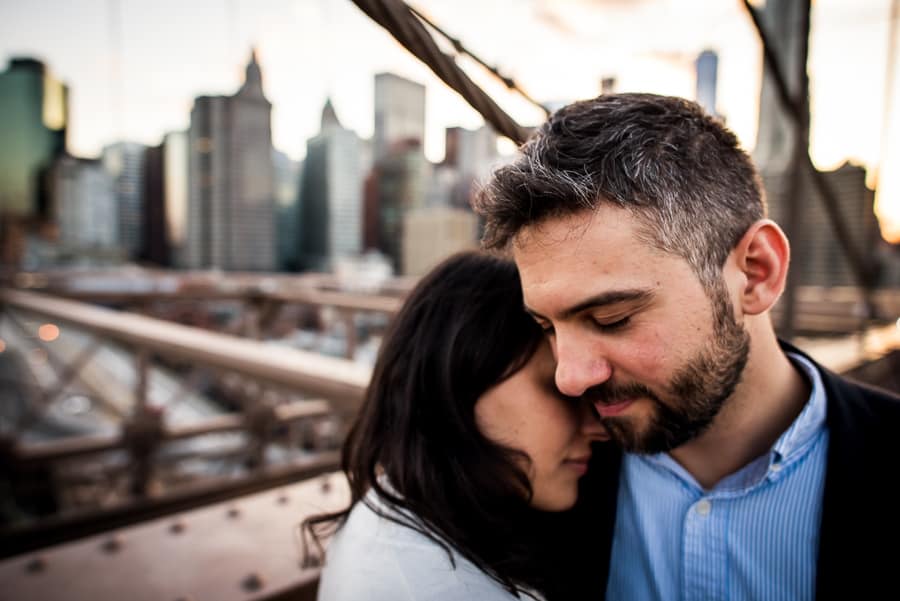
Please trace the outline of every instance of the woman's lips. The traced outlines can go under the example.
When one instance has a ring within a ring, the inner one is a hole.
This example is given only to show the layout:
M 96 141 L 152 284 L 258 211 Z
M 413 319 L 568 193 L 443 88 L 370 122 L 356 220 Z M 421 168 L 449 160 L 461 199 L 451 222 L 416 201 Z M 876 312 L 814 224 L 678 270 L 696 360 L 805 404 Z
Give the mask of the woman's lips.
M 610 404 L 596 402 L 594 405 L 598 413 L 602 417 L 609 417 L 617 415 L 626 410 L 634 401 L 630 399 Z
M 582 475 L 588 471 L 588 467 L 591 455 L 587 455 L 582 457 L 573 458 L 565 460 L 564 464 L 571 468 L 575 471 Z

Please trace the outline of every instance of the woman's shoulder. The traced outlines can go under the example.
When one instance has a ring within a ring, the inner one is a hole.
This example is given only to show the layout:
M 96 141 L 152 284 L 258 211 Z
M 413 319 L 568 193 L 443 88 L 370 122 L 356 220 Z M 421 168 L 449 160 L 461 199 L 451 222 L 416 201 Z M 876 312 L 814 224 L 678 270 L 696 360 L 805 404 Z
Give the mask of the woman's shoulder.
M 390 517 L 415 521 L 415 516 L 390 507 L 371 490 L 363 502 L 358 502 L 329 544 L 319 590 L 318 601 L 394 600 L 398 599 L 440 601 L 452 601 L 477 598 L 492 601 L 508 601 L 515 598 L 494 580 L 450 547 L 449 551 L 423 533 L 394 521 Z

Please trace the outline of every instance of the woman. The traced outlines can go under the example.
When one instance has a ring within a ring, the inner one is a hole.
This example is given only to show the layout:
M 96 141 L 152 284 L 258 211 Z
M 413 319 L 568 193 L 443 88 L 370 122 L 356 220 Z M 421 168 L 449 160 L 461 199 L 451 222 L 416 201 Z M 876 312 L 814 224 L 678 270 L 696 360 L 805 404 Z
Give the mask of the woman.
M 345 443 L 343 465 L 351 486 L 352 501 L 348 510 L 307 520 L 303 527 L 316 543 L 329 527 L 339 527 L 329 547 L 319 589 L 319 601 L 422 599 L 512 599 L 521 593 L 537 598 L 552 584 L 549 556 L 560 551 L 546 548 L 542 512 L 566 511 L 577 501 L 579 477 L 586 472 L 592 443 L 605 434 L 587 403 L 561 396 L 554 387 L 554 357 L 538 325 L 525 313 L 516 267 L 508 260 L 477 253 L 464 253 L 450 258 L 427 275 L 411 293 L 384 340 L 362 410 Z

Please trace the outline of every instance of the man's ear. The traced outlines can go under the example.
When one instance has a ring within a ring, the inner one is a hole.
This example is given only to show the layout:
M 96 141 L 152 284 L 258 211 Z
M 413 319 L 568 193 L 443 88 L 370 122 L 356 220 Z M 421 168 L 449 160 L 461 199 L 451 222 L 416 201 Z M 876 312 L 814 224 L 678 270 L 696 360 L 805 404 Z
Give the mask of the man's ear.
M 734 264 L 744 277 L 743 288 L 738 291 L 738 300 L 745 314 L 755 315 L 765 312 L 775 304 L 785 287 L 790 257 L 790 249 L 788 240 L 781 228 L 773 221 L 766 219 L 755 222 L 750 226 L 731 253 Z

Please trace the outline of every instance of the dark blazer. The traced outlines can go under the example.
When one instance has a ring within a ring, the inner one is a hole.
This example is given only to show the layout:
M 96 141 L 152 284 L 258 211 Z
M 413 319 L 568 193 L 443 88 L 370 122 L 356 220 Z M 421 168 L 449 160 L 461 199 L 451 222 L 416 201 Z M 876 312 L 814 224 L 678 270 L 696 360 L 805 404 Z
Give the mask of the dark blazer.
M 817 599 L 900 599 L 900 398 L 889 393 L 851 382 L 816 364 L 821 374 L 827 398 L 827 423 L 829 440 L 817 573 Z M 578 506 L 567 515 L 555 544 L 560 552 L 554 564 L 559 589 L 547 592 L 550 599 L 603 599 L 608 577 L 622 454 L 611 442 L 596 445 L 589 474 L 582 479 Z M 787 343 L 781 343 L 784 350 L 807 356 Z

